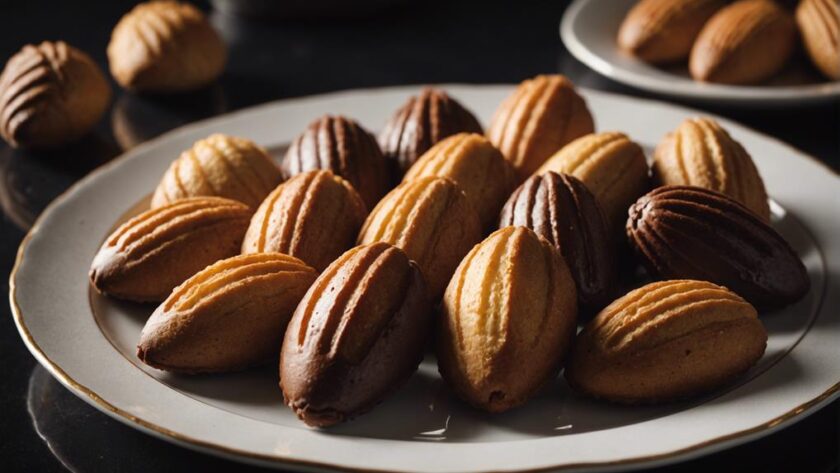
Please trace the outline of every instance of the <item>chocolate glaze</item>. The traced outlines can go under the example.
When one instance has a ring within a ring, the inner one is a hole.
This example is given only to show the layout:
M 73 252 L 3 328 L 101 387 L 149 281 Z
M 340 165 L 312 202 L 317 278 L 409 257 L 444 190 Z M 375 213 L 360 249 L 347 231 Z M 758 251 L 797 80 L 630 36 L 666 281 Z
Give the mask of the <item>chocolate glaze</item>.
M 408 258 L 402 250 L 385 243 L 375 243 L 350 249 L 325 270 L 310 288 L 293 315 L 286 332 L 280 359 L 280 385 L 286 402 L 302 421 L 311 426 L 324 427 L 345 421 L 372 408 L 403 383 L 417 368 L 422 358 L 432 323 L 430 303 L 422 276 L 416 264 Z
M 510 196 L 501 213 L 499 227 L 512 226 L 525 226 L 546 239 L 559 250 L 566 260 L 577 286 L 578 298 L 583 314 L 591 315 L 606 305 L 609 301 L 615 286 L 617 275 L 612 246 L 603 214 L 593 195 L 579 179 L 567 174 L 550 172 L 529 178 Z
M 810 285 L 809 277 L 801 260 L 782 236 L 755 214 L 739 203 L 724 195 L 710 190 L 688 186 L 669 186 L 656 189 L 642 197 L 630 208 L 627 229 L 629 241 L 649 271 L 662 279 L 695 279 L 708 281 L 725 286 L 746 299 L 760 310 L 773 310 L 797 301 L 808 292 Z
M 391 188 L 391 180 L 388 166 L 374 137 L 353 120 L 339 116 L 326 115 L 311 123 L 307 129 L 293 141 L 281 163 L 281 169 L 286 179 L 301 173 L 318 169 L 329 170 L 350 182 L 359 193 L 367 206 L 368 210 L 372 209 L 379 200 Z
M 395 161 L 402 174 L 416 162 L 418 158 L 435 144 L 447 137 L 462 132 L 483 133 L 481 126 L 474 115 L 440 89 L 426 88 L 417 96 L 412 96 L 394 115 L 385 126 L 379 137 L 379 141 L 385 157 Z

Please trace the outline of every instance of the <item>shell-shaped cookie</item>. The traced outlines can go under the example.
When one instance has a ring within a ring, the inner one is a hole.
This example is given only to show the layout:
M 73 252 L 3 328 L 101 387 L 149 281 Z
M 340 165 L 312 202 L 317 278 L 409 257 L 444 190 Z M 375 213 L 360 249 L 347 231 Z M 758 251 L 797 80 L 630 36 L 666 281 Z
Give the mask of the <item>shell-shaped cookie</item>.
M 295 312 L 286 332 L 280 359 L 280 385 L 286 402 L 305 423 L 315 426 L 329 426 L 349 419 L 370 409 L 399 387 L 416 369 L 420 362 L 432 325 L 431 308 L 420 271 L 401 250 L 385 243 L 376 243 L 351 249 L 327 268 L 310 288 Z
M 830 79 L 840 80 L 840 6 L 836 0 L 801 0 L 796 10 L 796 20 L 807 52 L 815 66 Z
M 538 170 L 537 175 L 548 171 L 570 174 L 582 181 L 593 194 L 603 210 L 609 226 L 613 229 L 623 227 L 629 206 L 649 188 L 648 166 L 642 148 L 622 133 L 614 132 L 605 132 L 585 136 L 570 143 L 553 156 Z
M 577 311 L 575 284 L 561 255 L 551 244 L 525 227 L 507 227 L 497 231 L 471 250 L 459 266 L 447 288 L 441 306 L 437 351 L 441 375 L 458 396 L 470 404 L 490 412 L 501 412 L 524 403 L 549 379 L 558 372 L 575 332 Z
M 123 224 L 109 236 L 94 258 L 90 271 L 90 281 L 99 292 L 118 298 L 137 301 L 163 301 L 173 289 L 198 271 L 219 260 L 236 255 L 239 251 L 252 211 L 240 202 L 214 197 L 199 197 L 179 200 L 171 204 L 144 212 Z
M 767 193 L 762 179 L 750 156 L 740 143 L 733 139 L 716 121 L 706 118 L 694 118 L 686 120 L 672 133 L 668 134 L 656 148 L 652 170 L 654 180 L 657 185 L 688 185 L 706 188 L 725 194 L 741 203 L 768 222 L 770 215 Z
M 264 201 L 252 218 L 242 245 L 242 253 L 269 252 L 282 252 L 299 258 L 320 271 L 324 269 L 346 250 L 353 246 L 359 231 L 367 215 L 364 204 L 358 194 L 348 182 L 328 171 L 310 171 L 296 176 L 277 187 Z
M 670 401 L 705 393 L 729 382 L 755 364 L 765 352 L 767 334 L 753 307 L 732 291 L 705 281 L 674 280 L 652 283 L 631 292 L 613 302 L 588 324 L 577 338 L 566 366 L 565 376 L 574 389 L 592 396 L 620 403 L 649 403 Z
M 726 3 L 722 0 L 641 0 L 628 13 L 621 25 L 618 35 L 618 44 L 622 49 L 647 62 L 654 63 L 665 63 L 687 59 L 694 41 L 708 19 Z
M 670 186 L 657 188 L 641 198 L 631 207 L 627 227 L 628 238 L 650 273 L 663 279 L 692 279 L 705 280 L 725 286 L 743 297 L 760 310 L 772 310 L 797 301 L 808 292 L 810 285 L 809 276 L 801 260 L 784 238 L 764 221 L 738 202 L 720 193 L 697 187 Z
M 461 259 L 481 239 L 482 233 L 478 215 L 461 189 L 451 179 L 436 177 L 425 177 L 403 183 L 383 198 L 366 220 L 358 238 L 359 243 L 387 242 L 404 250 L 411 259 L 417 262 L 423 273 L 433 301 L 438 300 Z
M 706 23 L 695 42 L 690 55 L 689 68 L 693 78 L 702 81 L 731 84 L 750 84 L 769 78 L 783 67 L 793 52 L 796 44 L 796 26 L 792 17 L 772 0 L 739 0 L 721 9 Z
M 108 107 L 111 97 L 111 89 L 103 73 L 87 54 L 61 41 L 51 42 L 46 41 L 36 45 L 27 45 L 9 59 L 0 77 L 0 136 L 13 147 L 32 148 L 44 148 L 57 147 L 75 140 L 90 131 Z
M 399 109 L 387 123 L 379 136 L 379 143 L 386 158 L 394 160 L 401 172 L 407 171 L 417 160 L 422 155 L 438 142 L 451 135 L 462 132 L 482 134 L 482 128 L 475 116 L 443 90 L 428 87 L 423 89 L 419 95 L 410 97 L 406 103 Z
M 455 181 L 464 192 L 478 213 L 484 229 L 495 223 L 500 208 L 515 186 L 516 180 L 513 168 L 498 150 L 482 135 L 471 133 L 460 133 L 443 140 L 427 151 L 405 175 L 404 182 L 428 176 L 446 177 Z
M 158 307 L 145 324 L 138 346 L 138 357 L 148 365 L 164 370 L 188 373 L 220 372 L 240 369 L 277 359 L 286 327 L 296 307 L 317 276 L 317 272 L 296 258 L 277 252 L 235 256 L 215 263 L 198 272 L 176 288 L 163 304 Z
M 107 52 L 111 74 L 120 85 L 133 91 L 166 93 L 193 90 L 213 82 L 222 72 L 226 61 L 226 48 L 220 36 L 207 20 L 201 11 L 187 3 L 164 0 L 141 3 L 121 18 L 112 33 Z
M 594 122 L 584 100 L 576 91 L 572 82 L 562 75 L 542 75 L 523 81 L 511 95 L 500 104 L 493 117 L 486 134 L 490 140 L 512 164 L 517 171 L 520 180 L 524 180 L 538 168 L 550 156 L 572 140 L 594 131 Z
M 257 207 L 271 190 L 275 188 L 282 180 L 280 171 L 273 163 L 266 151 L 249 140 L 221 134 L 215 134 L 198 141 L 189 149 L 183 152 L 167 169 L 153 195 L 151 203 L 152 207 L 158 207 L 186 197 L 215 196 L 237 200 L 253 208 Z
M 595 198 L 582 182 L 568 174 L 558 174 L 551 171 L 529 178 L 510 196 L 501 213 L 499 227 L 522 226 L 529 228 L 552 244 L 563 256 L 575 281 L 581 315 L 592 315 L 607 304 L 616 284 L 617 275 L 614 254 L 614 245 L 602 212 Z
M 344 117 L 327 115 L 311 123 L 305 132 L 294 140 L 283 159 L 281 167 L 286 178 L 308 171 L 321 169 L 328 170 L 350 182 L 362 197 L 368 209 L 373 208 L 379 200 L 391 187 L 388 166 L 374 137 L 354 121 Z

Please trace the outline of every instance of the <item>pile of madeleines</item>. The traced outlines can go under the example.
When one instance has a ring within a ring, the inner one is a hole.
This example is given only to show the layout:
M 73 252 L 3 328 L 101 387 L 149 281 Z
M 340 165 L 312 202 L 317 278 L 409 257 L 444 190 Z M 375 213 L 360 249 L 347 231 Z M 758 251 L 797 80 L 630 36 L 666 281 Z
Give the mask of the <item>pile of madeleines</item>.
M 800 0 L 782 1 L 783 6 L 772 0 L 739 0 L 732 2 L 724 0 L 641 0 L 628 13 L 619 29 L 617 40 L 619 47 L 644 61 L 654 64 L 666 64 L 687 61 L 692 78 L 700 81 L 730 84 L 754 84 L 768 80 L 781 71 L 794 55 L 801 42 L 812 64 L 829 80 L 840 80 L 840 7 L 837 0 Z M 790 6 L 796 10 L 790 11 L 785 7 Z
M 649 166 L 642 148 L 620 132 L 596 132 L 586 102 L 563 75 L 543 75 L 522 82 L 497 109 L 485 134 L 473 114 L 441 90 L 428 87 L 397 110 L 377 138 L 349 118 L 328 115 L 315 120 L 290 146 L 277 167 L 265 150 L 246 139 L 216 134 L 197 142 L 171 164 L 152 195 L 151 208 L 128 220 L 109 235 L 91 263 L 90 280 L 99 293 L 125 300 L 160 303 L 143 328 L 137 352 L 143 362 L 158 369 L 187 374 L 225 372 L 279 360 L 279 383 L 285 402 L 307 424 L 320 427 L 340 423 L 372 408 L 413 375 L 430 344 L 434 346 L 441 375 L 457 397 L 482 410 L 500 412 L 523 404 L 562 369 L 572 389 L 589 396 L 627 404 L 667 402 L 701 394 L 727 384 L 760 360 L 768 337 L 757 312 L 773 311 L 805 296 L 810 280 L 800 258 L 771 226 L 767 192 L 748 152 L 711 118 L 687 119 L 661 141 Z M 621 274 L 636 273 L 640 261 L 655 282 L 631 290 Z

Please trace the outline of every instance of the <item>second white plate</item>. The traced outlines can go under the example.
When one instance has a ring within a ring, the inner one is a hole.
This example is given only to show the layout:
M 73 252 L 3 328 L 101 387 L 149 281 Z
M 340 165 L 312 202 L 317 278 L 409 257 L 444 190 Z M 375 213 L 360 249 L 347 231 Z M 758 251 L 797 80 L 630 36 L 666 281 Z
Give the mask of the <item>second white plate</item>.
M 771 85 L 737 86 L 696 82 L 688 76 L 687 71 L 659 68 L 622 53 L 616 45 L 616 38 L 619 27 L 627 12 L 638 0 L 576 0 L 567 8 L 560 26 L 560 35 L 568 50 L 579 60 L 597 72 L 615 81 L 650 92 L 667 96 L 719 104 L 736 104 L 758 106 L 794 105 L 813 102 L 836 100 L 840 97 L 840 81 L 818 83 L 803 85 Z

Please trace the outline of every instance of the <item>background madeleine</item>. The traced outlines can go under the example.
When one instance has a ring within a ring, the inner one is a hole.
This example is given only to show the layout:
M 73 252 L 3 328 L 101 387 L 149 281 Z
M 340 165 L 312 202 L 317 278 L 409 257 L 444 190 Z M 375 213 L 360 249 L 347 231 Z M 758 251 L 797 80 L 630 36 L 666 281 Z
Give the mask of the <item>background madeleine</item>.
M 267 152 L 250 140 L 221 134 L 215 134 L 198 141 L 189 149 L 183 152 L 171 165 L 164 174 L 152 197 L 151 207 L 158 207 L 186 197 L 215 196 L 237 200 L 255 209 L 265 197 L 282 179 L 279 169 L 275 166 Z
M 438 301 L 457 265 L 475 243 L 481 239 L 482 231 L 478 215 L 470 202 L 459 186 L 449 179 L 429 176 L 405 182 L 389 193 L 369 215 L 358 237 L 358 243 L 387 242 L 405 251 L 409 258 L 417 262 L 423 272 L 432 300 Z
M 722 0 L 641 0 L 628 13 L 621 25 L 618 35 L 618 45 L 624 50 L 645 61 L 653 63 L 665 63 L 681 60 L 688 57 L 695 39 L 708 19 L 726 3 Z
M 144 212 L 122 225 L 110 235 L 95 256 L 90 269 L 90 281 L 99 292 L 118 298 L 137 301 L 161 301 L 168 297 L 172 289 L 200 270 L 217 261 L 237 254 L 247 227 L 251 212 L 246 205 L 232 200 L 214 197 L 198 197 L 179 200 L 171 204 Z
M 622 133 L 614 132 L 606 132 L 586 135 L 568 144 L 546 161 L 536 173 L 540 174 L 550 171 L 569 174 L 582 181 L 595 197 L 604 212 L 611 233 L 616 234 L 623 228 L 629 206 L 649 188 L 649 171 L 644 152 L 641 147 Z
M 462 132 L 482 134 L 482 128 L 475 116 L 456 100 L 450 97 L 445 91 L 431 87 L 426 87 L 416 96 L 412 96 L 392 117 L 386 124 L 379 137 L 379 142 L 386 159 L 392 160 L 398 169 L 399 174 L 406 172 L 417 160 L 422 155 L 438 142 L 451 135 Z
M 74 141 L 90 131 L 102 116 L 108 107 L 111 97 L 110 85 L 101 70 L 87 54 L 61 41 L 55 42 L 46 41 L 36 45 L 27 45 L 8 60 L 0 77 L 0 135 L 11 147 L 32 148 L 53 148 Z
M 628 239 L 651 275 L 665 279 L 691 279 L 706 280 L 728 287 L 761 310 L 777 309 L 801 299 L 810 289 L 810 277 L 800 258 L 783 237 L 766 222 L 738 202 L 722 194 L 706 189 L 687 186 L 669 186 L 655 189 L 639 199 L 630 209 L 626 228 Z
M 523 81 L 511 95 L 500 104 L 493 116 L 489 127 L 486 133 L 492 144 L 498 148 L 514 167 L 520 180 L 524 180 L 532 173 L 550 156 L 566 144 L 578 137 L 594 131 L 594 122 L 584 100 L 576 91 L 571 81 L 562 75 L 540 75 L 530 79 Z
M 328 170 L 350 182 L 362 198 L 368 209 L 373 208 L 379 200 L 391 187 L 391 179 L 389 169 L 375 138 L 355 121 L 341 116 L 325 115 L 311 123 L 306 130 L 293 141 L 281 163 L 281 168 L 285 177 L 289 178 L 301 173 L 316 170 Z
M 280 385 L 285 401 L 301 420 L 312 426 L 329 426 L 349 419 L 369 410 L 395 390 L 416 370 L 421 360 L 432 324 L 431 307 L 421 273 L 414 262 L 401 250 L 385 243 L 358 246 L 348 251 L 326 269 L 310 288 L 296 310 L 286 332 L 280 359 Z
M 408 172 L 403 181 L 409 181 L 428 176 L 438 176 L 452 179 L 464 192 L 478 213 L 484 228 L 489 228 L 496 220 L 499 210 L 515 185 L 516 179 L 513 168 L 500 152 L 484 136 L 474 133 L 460 133 L 443 140 L 424 154 Z
M 559 369 L 575 331 L 577 311 L 575 284 L 560 253 L 548 242 L 525 227 L 507 227 L 497 231 L 471 250 L 458 267 L 446 291 L 441 307 L 437 345 L 439 368 L 442 376 L 459 397 L 475 407 L 492 412 L 501 412 L 522 404 Z
M 801 0 L 796 10 L 796 20 L 807 52 L 815 66 L 827 77 L 834 80 L 840 80 L 840 6 L 836 0 Z
M 740 202 L 767 222 L 771 218 L 767 193 L 762 179 L 750 156 L 740 143 L 735 140 L 714 120 L 707 118 L 693 118 L 685 120 L 673 133 L 666 136 L 656 148 L 652 169 L 655 185 L 687 185 L 701 187 L 720 192 Z
M 665 402 L 701 394 L 729 382 L 755 364 L 765 352 L 767 334 L 753 307 L 736 294 L 723 287 L 707 282 L 687 280 L 674 280 L 652 283 L 631 292 L 613 302 L 593 319 L 578 336 L 566 367 L 565 376 L 573 388 L 589 395 L 611 401 L 631 404 Z
M 212 82 L 222 73 L 226 60 L 226 48 L 221 38 L 206 19 L 201 11 L 189 4 L 166 0 L 141 3 L 121 18 L 112 33 L 107 52 L 111 72 L 116 81 L 124 87 L 133 91 L 164 93 L 185 91 L 197 89 Z
M 361 198 L 348 182 L 328 171 L 310 171 L 293 177 L 273 190 L 253 215 L 242 245 L 242 253 L 269 252 L 282 252 L 301 259 L 320 271 L 353 245 L 367 214 Z
M 617 281 L 614 245 L 602 212 L 594 196 L 581 181 L 568 174 L 558 174 L 551 171 L 529 178 L 510 196 L 501 213 L 498 227 L 513 226 L 523 226 L 530 229 L 553 245 L 563 256 L 575 281 L 581 315 L 589 316 L 606 305 Z
M 689 64 L 690 72 L 693 78 L 703 81 L 731 84 L 747 84 L 759 82 L 770 77 L 781 69 L 793 52 L 796 42 L 796 28 L 793 20 L 788 13 L 771 0 L 739 0 L 717 12 L 706 24 L 697 39 L 692 49 Z
M 235 256 L 218 262 L 202 270 L 177 287 L 149 318 L 144 327 L 138 347 L 138 356 L 144 363 L 163 370 L 188 373 L 219 372 L 237 370 L 274 359 L 278 356 L 285 329 L 297 305 L 317 276 L 317 272 L 296 258 L 277 252 Z

